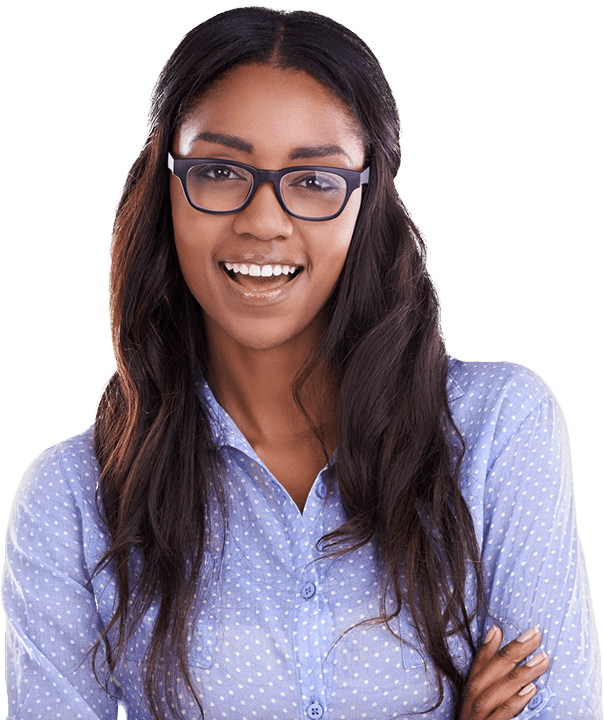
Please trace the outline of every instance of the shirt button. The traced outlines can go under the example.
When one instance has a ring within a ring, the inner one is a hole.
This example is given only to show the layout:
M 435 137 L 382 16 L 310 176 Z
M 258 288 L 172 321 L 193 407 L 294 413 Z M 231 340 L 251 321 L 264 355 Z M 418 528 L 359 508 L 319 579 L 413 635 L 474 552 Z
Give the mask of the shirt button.
M 309 718 L 317 719 L 322 717 L 324 712 L 322 706 L 318 703 L 312 703 L 307 709 L 307 714 Z
M 540 694 L 536 694 L 531 700 L 528 705 L 528 708 L 531 710 L 536 708 L 540 706 L 542 702 L 542 697 Z
M 313 582 L 308 582 L 303 585 L 302 591 L 302 597 L 307 600 L 313 597 L 315 593 L 316 588 Z M 313 717 L 321 717 L 320 716 L 310 716 Z M 311 708 L 314 704 L 310 706 Z M 322 709 L 321 712 L 322 714 Z
M 328 489 L 326 483 L 322 482 L 317 485 L 316 492 L 317 496 L 322 499 L 326 497 Z

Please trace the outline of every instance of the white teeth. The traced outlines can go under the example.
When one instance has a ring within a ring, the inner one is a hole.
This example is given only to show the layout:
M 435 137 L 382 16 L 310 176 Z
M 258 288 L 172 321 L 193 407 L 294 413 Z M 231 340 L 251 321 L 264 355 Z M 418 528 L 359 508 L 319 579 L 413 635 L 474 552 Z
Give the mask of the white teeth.
M 278 276 L 282 274 L 294 274 L 299 266 L 277 265 L 263 265 L 225 262 L 224 265 L 226 269 L 235 273 L 239 273 L 256 277 L 265 277 Z
M 224 263 L 226 269 L 233 272 L 242 274 L 247 275 L 249 274 L 249 270 L 247 265 L 243 264 L 233 263 L 228 263 Z

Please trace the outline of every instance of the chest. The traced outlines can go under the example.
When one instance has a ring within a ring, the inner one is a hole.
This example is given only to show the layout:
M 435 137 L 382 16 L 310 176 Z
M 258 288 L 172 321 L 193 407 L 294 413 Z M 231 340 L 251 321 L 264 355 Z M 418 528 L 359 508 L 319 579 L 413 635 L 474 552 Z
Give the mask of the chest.
M 312 567 L 300 565 L 283 574 L 281 566 L 274 568 L 273 558 L 248 545 L 244 548 L 229 544 L 224 559 L 227 571 L 213 598 L 212 606 L 200 613 L 190 647 L 190 667 L 206 717 L 212 720 L 239 720 L 258 717 L 322 717 L 346 720 L 394 718 L 426 711 L 436 700 L 436 683 L 430 667 L 426 668 L 420 653 L 393 636 L 384 626 L 362 623 L 377 612 L 377 586 L 372 571 L 358 557 L 328 568 L 322 564 Z M 127 670 L 119 679 L 125 692 L 130 718 L 148 720 L 143 707 L 136 709 L 141 695 L 140 664 L 131 661 Z M 413 644 L 416 638 L 406 617 L 400 617 L 393 627 L 399 635 Z M 421 716 L 428 718 L 453 718 L 451 698 L 447 695 L 439 709 Z
M 281 484 L 265 469 L 236 456 L 227 480 L 232 510 L 222 552 L 222 563 L 195 623 L 190 646 L 190 666 L 207 718 L 321 717 L 345 720 L 392 718 L 427 710 L 435 701 L 435 681 L 430 667 L 425 668 L 410 621 L 403 612 L 393 627 L 396 637 L 383 625 L 364 622 L 378 615 L 380 579 L 371 545 L 342 558 L 326 559 L 317 550 L 317 540 L 345 520 L 335 487 L 329 483 L 328 471 L 321 471 L 312 484 L 303 513 L 298 510 Z M 135 708 L 140 696 L 140 669 L 134 661 L 119 679 Z M 438 710 L 424 718 L 452 717 L 451 700 L 447 697 Z M 146 720 L 142 706 L 136 719 Z
M 315 437 L 304 436 L 298 438 L 294 437 L 282 438 L 275 442 L 255 443 L 253 448 L 271 474 L 281 485 L 292 499 L 301 512 L 304 508 L 307 498 L 315 480 L 328 459 L 323 449 Z

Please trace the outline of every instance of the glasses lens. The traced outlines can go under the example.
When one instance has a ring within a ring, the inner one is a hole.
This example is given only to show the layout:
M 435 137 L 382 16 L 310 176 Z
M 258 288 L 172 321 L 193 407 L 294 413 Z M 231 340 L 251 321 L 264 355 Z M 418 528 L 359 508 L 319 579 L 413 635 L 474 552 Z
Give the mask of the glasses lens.
M 244 203 L 252 187 L 253 181 L 252 175 L 244 169 L 239 167 L 222 163 L 201 163 L 190 168 L 187 174 L 187 186 L 189 194 L 194 204 L 203 209 L 220 212 L 227 212 L 235 210 Z
M 291 212 L 309 218 L 326 218 L 338 213 L 342 207 L 346 197 L 347 187 L 346 180 L 341 176 L 331 172 L 314 170 L 304 170 L 288 173 L 281 179 L 281 191 L 286 205 Z

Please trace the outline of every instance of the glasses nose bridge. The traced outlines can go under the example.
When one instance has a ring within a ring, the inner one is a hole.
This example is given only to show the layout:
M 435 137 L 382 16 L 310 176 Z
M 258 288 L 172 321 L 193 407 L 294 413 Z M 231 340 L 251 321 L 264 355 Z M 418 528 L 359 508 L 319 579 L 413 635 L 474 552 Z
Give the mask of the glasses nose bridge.
M 273 170 L 256 170 L 256 179 L 255 186 L 249 200 L 251 201 L 262 183 L 267 182 L 272 184 L 277 199 L 282 206 L 284 202 L 281 194 L 280 185 L 281 178 L 283 173 L 281 171 Z
M 250 194 L 246 202 L 244 207 L 248 206 L 252 203 L 261 184 L 268 182 L 273 186 L 275 196 L 282 211 L 291 216 L 291 212 L 287 207 L 281 191 L 280 184 L 282 178 L 285 173 L 279 170 L 260 170 L 254 168 L 254 183 Z
M 284 238 L 289 237 L 292 230 L 291 213 L 286 207 L 279 188 L 280 178 L 284 173 L 273 170 L 259 170 L 255 168 L 250 168 L 252 176 L 252 188 L 244 204 L 237 210 L 234 222 L 238 232 L 245 233 L 251 233 L 259 239 L 271 239 L 278 236 Z M 274 199 L 269 196 L 256 199 L 256 194 L 260 186 L 265 183 L 273 185 Z

